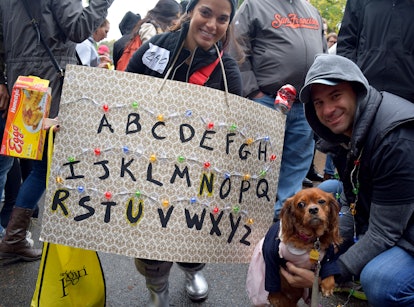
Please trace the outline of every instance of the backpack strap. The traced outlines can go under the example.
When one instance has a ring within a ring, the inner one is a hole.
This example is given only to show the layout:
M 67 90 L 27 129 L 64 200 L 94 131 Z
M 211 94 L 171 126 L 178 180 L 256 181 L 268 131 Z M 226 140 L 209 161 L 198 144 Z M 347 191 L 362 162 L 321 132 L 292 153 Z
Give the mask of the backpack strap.
M 196 71 L 191 75 L 189 79 L 189 83 L 200 85 L 204 85 L 207 81 L 215 68 L 219 62 L 223 54 L 222 50 L 219 57 L 213 62 L 208 65 L 203 67 Z

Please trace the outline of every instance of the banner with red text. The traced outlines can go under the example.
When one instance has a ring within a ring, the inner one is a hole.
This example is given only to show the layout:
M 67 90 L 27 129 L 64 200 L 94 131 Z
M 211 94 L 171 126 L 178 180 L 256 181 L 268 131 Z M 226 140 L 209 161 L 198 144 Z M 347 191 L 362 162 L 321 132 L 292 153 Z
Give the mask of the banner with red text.
M 283 145 L 285 118 L 283 114 L 244 98 L 201 86 L 135 74 L 80 66 L 67 66 L 59 115 L 61 129 L 56 135 L 53 158 L 46 196 L 41 235 L 42 240 L 54 243 L 141 258 L 189 262 L 248 262 L 256 244 L 271 226 Z

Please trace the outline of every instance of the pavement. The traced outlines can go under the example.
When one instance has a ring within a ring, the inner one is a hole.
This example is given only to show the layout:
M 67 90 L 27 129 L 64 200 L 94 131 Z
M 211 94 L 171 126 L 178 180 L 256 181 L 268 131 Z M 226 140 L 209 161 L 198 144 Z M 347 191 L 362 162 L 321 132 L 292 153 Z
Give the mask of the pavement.
M 208 264 L 203 271 L 209 283 L 210 290 L 208 299 L 201 303 L 193 303 L 187 298 L 184 288 L 184 273 L 174 264 L 170 276 L 170 306 L 198 306 L 202 307 L 213 306 L 238 306 L 242 307 L 251 305 L 245 290 L 245 278 L 249 264 Z M 133 258 L 125 256 L 98 252 L 105 276 L 106 288 L 106 307 L 147 306 L 148 296 L 144 279 L 135 269 Z M 32 262 L 20 262 L 9 264 L 4 260 L 0 260 L 0 307 L 25 307 L 30 305 L 36 283 L 40 261 Z M 365 307 L 369 306 L 366 302 L 350 297 L 348 302 L 348 295 L 338 293 L 329 298 L 321 298 L 320 306 L 335 307 L 343 306 L 356 307 Z M 42 242 L 38 241 L 41 225 L 42 208 L 39 219 L 33 219 L 31 227 L 32 236 L 35 242 L 35 247 L 41 248 Z M 318 155 L 315 161 L 319 166 L 323 161 L 323 156 Z M 297 306 L 306 306 L 302 301 Z M 317 168 L 323 170 L 323 166 Z

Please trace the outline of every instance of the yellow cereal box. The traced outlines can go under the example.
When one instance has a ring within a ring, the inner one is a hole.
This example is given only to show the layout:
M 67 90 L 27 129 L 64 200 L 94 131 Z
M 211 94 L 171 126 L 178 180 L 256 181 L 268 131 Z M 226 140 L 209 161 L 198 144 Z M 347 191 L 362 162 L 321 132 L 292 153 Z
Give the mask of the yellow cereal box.
M 18 157 L 38 160 L 42 159 L 46 131 L 42 129 L 44 119 L 48 117 L 51 100 L 51 88 L 49 87 L 49 80 L 45 80 L 35 76 L 19 76 L 13 87 L 6 124 L 1 146 L 0 154 Z

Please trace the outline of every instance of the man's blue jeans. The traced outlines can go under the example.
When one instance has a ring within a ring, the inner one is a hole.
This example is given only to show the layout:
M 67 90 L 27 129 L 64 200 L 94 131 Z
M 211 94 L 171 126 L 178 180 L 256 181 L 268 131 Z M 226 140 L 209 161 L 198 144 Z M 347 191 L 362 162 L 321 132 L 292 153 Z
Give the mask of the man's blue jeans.
M 367 264 L 362 271 L 360 280 L 364 291 L 368 299 L 368 302 L 373 306 L 414 306 L 414 257 L 399 247 L 396 246 L 378 255 Z
M 315 143 L 313 137 L 313 133 L 305 117 L 303 104 L 299 102 L 295 102 L 287 115 L 285 128 L 285 132 L 278 187 L 274 209 L 274 217 L 278 218 L 282 206 L 286 199 L 292 196 L 302 189 L 302 182 L 306 176 L 312 161 Z M 273 109 L 274 102 L 274 98 L 270 96 L 265 96 L 261 98 L 253 100 Z

